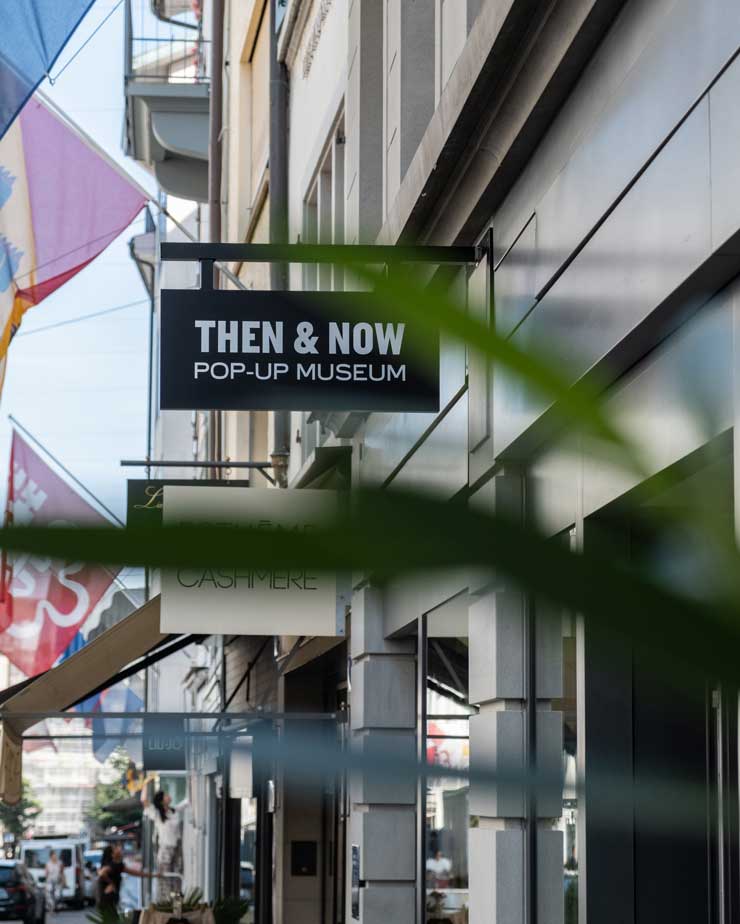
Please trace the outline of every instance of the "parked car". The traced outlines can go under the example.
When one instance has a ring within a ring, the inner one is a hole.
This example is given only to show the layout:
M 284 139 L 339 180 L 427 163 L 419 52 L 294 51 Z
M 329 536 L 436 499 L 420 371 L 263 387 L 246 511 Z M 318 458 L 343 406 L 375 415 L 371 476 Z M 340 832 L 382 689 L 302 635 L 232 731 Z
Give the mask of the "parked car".
M 248 861 L 240 861 L 240 898 L 245 901 L 249 902 L 250 907 L 253 905 L 254 891 L 254 867 L 252 863 Z
M 35 880 L 24 863 L 14 859 L 0 859 L 0 919 L 6 920 L 10 919 L 22 921 L 26 924 L 44 924 L 46 911 L 44 891 Z
M 64 868 L 64 880 L 60 897 L 62 902 L 69 906 L 80 908 L 84 906 L 85 895 L 84 870 L 84 841 L 67 838 L 35 838 L 35 839 L 21 841 L 21 858 L 39 886 L 45 888 L 45 868 L 51 852 L 55 851 Z

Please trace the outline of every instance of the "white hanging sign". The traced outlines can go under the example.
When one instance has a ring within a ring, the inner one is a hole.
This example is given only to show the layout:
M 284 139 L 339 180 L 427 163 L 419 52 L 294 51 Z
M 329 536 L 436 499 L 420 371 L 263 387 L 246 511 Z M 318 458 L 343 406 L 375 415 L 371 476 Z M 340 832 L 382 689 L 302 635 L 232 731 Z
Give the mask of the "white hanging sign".
M 279 565 L 268 568 L 253 568 L 246 562 L 239 567 L 170 569 L 162 572 L 161 629 L 164 633 L 263 635 L 335 636 L 344 634 L 345 595 L 338 592 L 337 575 L 310 567 L 285 569 Z M 223 525 L 245 525 L 255 528 L 269 528 L 308 532 L 332 518 L 337 513 L 338 497 L 332 490 L 274 490 L 249 488 L 164 486 L 163 522 L 165 526 L 198 522 Z

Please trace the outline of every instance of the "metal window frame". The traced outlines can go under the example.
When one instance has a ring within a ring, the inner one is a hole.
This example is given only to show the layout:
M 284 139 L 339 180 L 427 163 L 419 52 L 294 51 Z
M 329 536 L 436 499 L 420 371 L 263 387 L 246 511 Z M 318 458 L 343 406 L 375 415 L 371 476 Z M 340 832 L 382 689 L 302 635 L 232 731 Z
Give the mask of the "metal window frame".
M 419 614 L 417 622 L 417 760 L 421 769 L 426 759 L 427 705 L 428 631 L 428 622 L 427 613 Z M 417 779 L 416 822 L 417 833 L 416 854 L 416 924 L 426 924 L 426 837 L 427 833 L 426 816 L 426 776 L 420 772 Z

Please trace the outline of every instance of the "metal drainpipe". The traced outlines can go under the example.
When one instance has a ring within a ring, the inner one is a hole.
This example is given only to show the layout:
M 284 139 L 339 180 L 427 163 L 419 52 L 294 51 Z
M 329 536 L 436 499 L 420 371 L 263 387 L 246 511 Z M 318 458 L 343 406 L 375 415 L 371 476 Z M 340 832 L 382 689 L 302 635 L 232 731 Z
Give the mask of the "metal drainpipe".
M 209 109 L 209 164 L 208 187 L 209 221 L 209 240 L 216 243 L 221 242 L 221 194 L 222 172 L 221 140 L 223 107 L 223 44 L 224 22 L 224 0 L 210 0 L 211 6 L 210 104 Z M 221 418 L 220 412 L 212 410 L 209 414 L 209 430 L 210 458 L 217 460 L 222 459 Z M 218 273 L 213 286 L 218 287 Z
M 270 30 L 270 71 L 269 192 L 269 209 L 270 243 L 288 243 L 288 160 L 287 156 L 288 138 L 287 110 L 288 96 L 288 73 L 284 62 L 278 61 L 278 36 L 275 26 L 276 0 L 270 0 L 269 26 Z M 277 484 L 282 488 L 286 487 L 290 447 L 290 411 L 273 411 L 273 449 L 271 459 Z M 289 288 L 288 264 L 272 263 L 270 271 L 271 289 L 275 291 L 283 291 Z

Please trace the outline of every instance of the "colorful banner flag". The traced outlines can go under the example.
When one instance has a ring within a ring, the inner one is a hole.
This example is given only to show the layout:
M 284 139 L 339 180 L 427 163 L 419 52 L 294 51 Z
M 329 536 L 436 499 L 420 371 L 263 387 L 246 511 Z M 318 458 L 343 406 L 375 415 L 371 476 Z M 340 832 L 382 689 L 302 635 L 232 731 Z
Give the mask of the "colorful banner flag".
M 26 104 L 18 118 L 0 142 L 0 389 L 4 377 L 8 346 L 26 310 L 39 303 L 92 261 L 127 227 L 146 202 L 145 194 L 127 179 L 67 123 L 35 96 Z
M 0 139 L 4 135 L 21 108 L 50 70 L 69 39 L 95 0 L 13 0 L 2 4 L 2 28 L 0 32 Z
M 31 676 L 49 669 L 69 645 L 114 580 L 114 572 L 97 565 L 59 561 L 23 554 L 8 559 L 5 570 L 3 599 L 0 608 L 0 651 L 26 675 Z M 17 525 L 39 524 L 104 526 L 110 523 L 85 501 L 34 452 L 18 433 L 13 432 L 8 489 L 7 521 Z
M 93 753 L 98 762 L 103 763 L 119 746 L 125 748 L 132 760 L 140 763 L 142 759 L 142 743 L 140 738 L 128 738 L 135 730 L 140 732 L 140 728 L 136 728 L 136 723 L 141 724 L 139 720 L 132 718 L 123 719 L 106 717 L 92 719 L 92 745 Z M 124 681 L 100 693 L 97 707 L 93 709 L 102 713 L 130 712 L 144 712 L 144 701 L 131 687 L 128 682 Z

